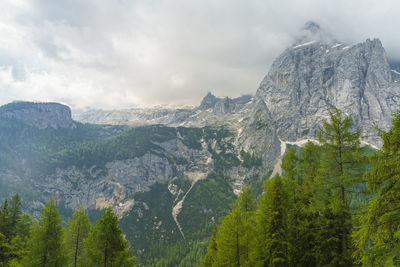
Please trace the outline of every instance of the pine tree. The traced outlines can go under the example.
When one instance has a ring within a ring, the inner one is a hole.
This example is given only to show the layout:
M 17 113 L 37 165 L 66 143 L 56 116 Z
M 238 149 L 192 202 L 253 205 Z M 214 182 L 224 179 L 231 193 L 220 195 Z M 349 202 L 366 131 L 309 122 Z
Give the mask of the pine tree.
M 63 243 L 63 239 L 65 230 L 61 223 L 61 219 L 57 208 L 55 204 L 54 200 L 50 200 L 45 206 L 38 221 L 34 223 L 31 233 L 31 237 L 28 243 L 28 255 L 23 260 L 23 266 L 34 266 L 51 267 L 66 266 L 66 252 Z
M 103 215 L 101 219 L 96 222 L 96 226 L 90 231 L 86 243 L 86 260 L 85 264 L 88 266 L 101 266 L 105 267 L 112 266 L 122 266 L 126 267 L 131 266 L 135 266 L 135 257 L 129 258 L 128 242 L 124 238 L 116 216 L 111 207 L 109 207 Z
M 368 180 L 368 187 L 372 193 L 376 195 L 369 203 L 367 213 L 361 216 L 360 220 L 361 224 L 355 232 L 354 237 L 357 248 L 355 255 L 364 266 L 400 266 L 400 164 L 400 110 L 394 114 L 393 125 L 389 131 L 381 133 L 383 144 L 382 148 L 378 152 L 376 157 L 374 157 L 372 170 L 367 174 Z
M 69 254 L 71 262 L 71 265 L 75 267 L 78 266 L 78 262 L 83 252 L 84 248 L 84 242 L 87 237 L 90 230 L 91 226 L 90 222 L 83 207 L 81 205 L 75 212 L 71 220 L 69 221 L 68 228 L 66 235 L 66 248 Z
M 352 131 L 353 121 L 350 116 L 344 116 L 343 112 L 335 108 L 333 112 L 330 112 L 330 122 L 323 120 L 323 127 L 318 130 L 318 138 L 323 150 L 320 172 L 321 184 L 326 193 L 325 197 L 328 201 L 331 209 L 333 213 L 338 215 L 336 222 L 339 226 L 341 230 L 339 238 L 341 243 L 341 252 L 336 264 L 343 265 L 349 265 L 351 261 L 351 253 L 348 251 L 351 244 L 350 235 L 352 225 L 351 218 L 351 214 L 348 203 L 349 199 L 349 191 L 352 191 L 353 187 L 362 181 L 362 175 L 364 166 L 363 157 L 363 151 L 360 145 L 360 136 L 361 130 L 356 131 Z

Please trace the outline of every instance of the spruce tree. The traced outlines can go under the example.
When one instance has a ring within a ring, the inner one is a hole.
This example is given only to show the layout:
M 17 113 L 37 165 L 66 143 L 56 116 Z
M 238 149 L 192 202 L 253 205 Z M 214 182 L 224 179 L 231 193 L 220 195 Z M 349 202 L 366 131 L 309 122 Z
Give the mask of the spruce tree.
M 126 267 L 131 266 L 135 266 L 135 257 L 130 258 L 129 255 L 128 242 L 124 239 L 123 234 L 118 222 L 118 219 L 110 206 L 103 215 L 101 219 L 97 221 L 95 226 L 89 233 L 87 240 L 85 252 L 86 256 L 85 261 L 86 266 L 101 266 L 105 267 L 118 266 L 122 266 Z
M 75 267 L 78 266 L 79 259 L 80 259 L 84 249 L 84 242 L 87 237 L 90 230 L 91 226 L 90 222 L 83 207 L 81 205 L 75 212 L 71 220 L 69 221 L 68 228 L 66 235 L 66 248 L 68 252 L 71 263 L 70 264 Z
M 24 257 L 22 265 L 36 267 L 36 266 L 47 267 L 55 267 L 66 266 L 66 252 L 63 243 L 63 239 L 65 230 L 61 223 L 61 219 L 57 208 L 53 199 L 51 199 L 45 206 L 37 222 L 34 223 L 31 233 L 31 237 L 28 243 L 28 249 L 29 251 L 26 257 Z

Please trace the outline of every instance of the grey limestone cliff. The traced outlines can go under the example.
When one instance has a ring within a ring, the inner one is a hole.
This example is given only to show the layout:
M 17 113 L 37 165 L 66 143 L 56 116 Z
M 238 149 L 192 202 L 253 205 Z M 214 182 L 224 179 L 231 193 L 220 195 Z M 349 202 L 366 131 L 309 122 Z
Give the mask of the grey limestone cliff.
M 69 128 L 74 126 L 73 121 L 71 115 L 71 110 L 68 106 L 57 103 L 45 103 L 23 102 L 14 102 L 0 107 L 0 117 L 11 119 L 15 119 L 23 122 L 29 125 L 37 127 L 42 129 L 48 127 L 55 128 Z
M 351 46 L 340 43 L 326 43 L 319 40 L 309 40 L 305 43 L 295 45 L 285 50 L 273 63 L 269 72 L 261 83 L 255 98 L 260 101 L 264 102 L 275 125 L 278 136 L 285 141 L 295 141 L 302 138 L 314 137 L 317 129 L 323 119 L 328 117 L 328 111 L 335 107 L 343 110 L 353 117 L 355 128 L 363 127 L 363 134 L 368 142 L 378 146 L 380 142 L 375 127 L 387 130 L 391 124 L 391 114 L 400 107 L 400 87 L 393 79 L 386 53 L 379 39 L 368 40 L 364 42 Z

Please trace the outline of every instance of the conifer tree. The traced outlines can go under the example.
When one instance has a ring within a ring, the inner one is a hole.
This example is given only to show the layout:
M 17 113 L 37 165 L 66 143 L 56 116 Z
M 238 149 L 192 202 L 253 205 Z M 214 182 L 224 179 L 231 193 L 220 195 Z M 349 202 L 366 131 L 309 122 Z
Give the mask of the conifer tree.
M 217 237 L 217 226 L 214 226 L 213 231 L 209 245 L 208 245 L 206 254 L 204 258 L 203 265 L 203 266 L 208 267 L 215 266 L 217 263 L 217 255 L 218 251 L 216 239 Z
M 8 200 L 6 199 L 1 207 L 0 214 L 0 233 L 2 233 L 5 237 L 6 239 L 10 239 L 12 230 L 11 228 L 12 228 L 10 213 L 9 205 L 8 204 Z
M 109 207 L 103 215 L 101 219 L 96 222 L 96 226 L 90 231 L 86 242 L 86 257 L 85 261 L 86 266 L 104 266 L 102 267 L 121 266 L 126 267 L 131 266 L 135 266 L 135 257 L 130 258 L 129 255 L 128 243 L 124 238 L 116 216 L 111 207 Z
M 248 187 L 244 187 L 239 195 L 239 196 L 232 206 L 233 211 L 224 218 L 218 230 L 215 234 L 215 239 L 211 239 L 207 252 L 204 263 L 205 266 L 250 266 L 250 259 L 251 247 L 253 244 L 255 223 L 253 214 L 255 210 L 254 202 L 251 191 Z
M 22 213 L 21 209 L 22 207 L 22 203 L 21 199 L 18 194 L 16 194 L 11 198 L 10 203 L 10 224 L 14 226 L 10 234 L 11 234 L 10 239 L 11 239 L 15 236 L 16 232 L 16 226 L 20 217 Z
M 316 182 L 320 165 L 320 149 L 309 140 L 301 151 L 301 157 L 299 157 L 299 164 L 297 169 L 298 173 L 302 178 L 302 182 L 298 191 L 297 201 L 294 208 L 297 213 L 297 219 L 290 222 L 291 234 L 291 247 L 292 251 L 291 258 L 298 266 L 309 266 L 324 265 L 318 261 L 319 256 L 318 254 L 322 253 L 319 240 L 317 242 L 318 233 L 323 226 L 320 219 L 321 214 L 315 204 L 316 200 L 318 197 L 318 183 Z
M 364 266 L 400 266 L 400 164 L 400 110 L 394 114 L 392 128 L 387 132 L 381 132 L 383 144 L 377 155 L 372 162 L 372 170 L 367 174 L 368 182 L 368 187 L 372 193 L 376 195 L 369 203 L 367 213 L 360 218 L 361 225 L 357 229 L 354 234 L 355 241 L 357 248 L 355 255 Z
M 45 267 L 57 267 L 66 265 L 66 252 L 63 243 L 63 239 L 65 230 L 61 223 L 61 219 L 57 208 L 53 199 L 51 199 L 45 206 L 37 222 L 35 222 L 31 232 L 31 237 L 28 243 L 28 249 L 29 251 L 27 255 L 23 260 L 23 266 L 30 266 L 34 267 L 38 266 Z
M 66 235 L 66 248 L 69 254 L 70 262 L 71 260 L 71 265 L 75 267 L 78 266 L 78 262 L 83 252 L 84 248 L 84 242 L 87 237 L 90 230 L 91 226 L 90 222 L 83 207 L 81 205 L 75 212 L 71 220 L 69 221 L 68 228 Z
M 241 237 L 240 241 L 242 258 L 242 265 L 246 266 L 250 264 L 250 256 L 255 235 L 255 204 L 252 193 L 249 187 L 245 186 L 240 193 L 238 198 L 233 205 L 234 209 L 238 210 L 241 217 L 243 229 L 239 229 L 241 232 Z
M 360 146 L 360 136 L 361 130 L 356 131 L 352 131 L 353 121 L 350 116 L 345 116 L 341 110 L 335 108 L 330 114 L 330 122 L 323 120 L 323 127 L 319 128 L 318 135 L 319 141 L 322 145 L 323 152 L 320 171 L 321 184 L 325 190 L 325 199 L 329 202 L 329 207 L 335 216 L 337 213 L 336 222 L 341 230 L 339 238 L 341 243 L 341 252 L 338 256 L 336 264 L 343 265 L 349 265 L 351 261 L 351 253 L 348 251 L 351 244 L 350 235 L 352 225 L 351 218 L 351 214 L 348 203 L 349 199 L 349 191 L 352 191 L 353 186 L 361 182 L 364 165 L 363 164 L 363 152 Z
M 282 164 L 281 166 L 285 176 L 287 178 L 290 180 L 296 180 L 296 184 L 297 183 L 299 184 L 302 182 L 297 180 L 301 179 L 301 177 L 299 174 L 298 169 L 298 164 L 299 158 L 298 158 L 296 150 L 292 147 L 290 147 L 286 153 L 283 159 Z
M 243 265 L 243 261 L 242 256 L 243 252 L 241 244 L 241 238 L 243 227 L 243 222 L 241 219 L 240 211 L 238 209 L 234 209 L 233 211 L 224 218 L 217 234 L 217 248 L 218 252 L 217 257 L 217 264 L 213 266 L 239 266 Z
M 4 265 L 5 266 L 10 266 L 12 260 L 16 262 L 26 255 L 26 243 L 29 236 L 30 226 L 31 228 L 32 217 L 26 214 L 22 214 L 21 209 L 21 201 L 18 195 L 14 195 L 10 201 L 5 200 L 0 210 L 0 237 L 1 241 L 0 250 L 0 266 Z
M 317 180 L 320 166 L 320 151 L 319 147 L 312 143 L 313 142 L 308 141 L 302 150 L 301 155 L 299 167 L 299 172 L 302 177 L 304 181 L 301 190 L 301 195 L 302 201 L 305 206 L 303 208 L 309 209 L 312 208 L 312 204 L 315 202 L 315 198 L 319 189 L 318 188 Z
M 283 187 L 281 178 L 278 173 L 272 180 L 266 182 L 265 186 L 266 188 L 260 199 L 258 210 L 257 229 L 257 241 L 258 245 L 254 254 L 253 264 L 259 266 L 288 266 L 288 252 L 287 229 L 287 212 L 285 200 L 287 197 Z

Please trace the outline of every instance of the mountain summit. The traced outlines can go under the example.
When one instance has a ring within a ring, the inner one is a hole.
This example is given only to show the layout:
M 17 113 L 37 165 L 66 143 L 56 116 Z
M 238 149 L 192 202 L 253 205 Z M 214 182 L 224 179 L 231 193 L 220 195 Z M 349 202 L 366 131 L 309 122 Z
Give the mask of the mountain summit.
M 366 139 L 373 144 L 380 145 L 374 126 L 384 129 L 388 129 L 391 123 L 391 114 L 400 107 L 400 88 L 397 82 L 393 81 L 391 72 L 386 53 L 379 39 L 368 40 L 364 42 L 350 46 L 339 43 L 332 44 L 317 40 L 296 45 L 287 49 L 274 61 L 270 70 L 261 83 L 255 98 L 263 102 L 271 114 L 278 134 L 281 139 L 289 141 L 315 136 L 317 128 L 323 119 L 327 118 L 329 110 L 335 107 L 343 110 L 353 117 L 357 128 L 362 127 Z M 316 29 L 315 24 L 311 29 Z

